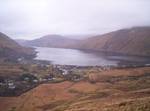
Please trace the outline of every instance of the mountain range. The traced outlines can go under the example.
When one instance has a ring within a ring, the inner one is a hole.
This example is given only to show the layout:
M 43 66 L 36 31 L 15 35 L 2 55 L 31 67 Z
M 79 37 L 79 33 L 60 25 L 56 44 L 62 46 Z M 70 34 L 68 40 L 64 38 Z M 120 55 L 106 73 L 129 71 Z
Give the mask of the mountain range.
M 150 56 L 150 27 L 132 27 L 134 28 L 123 29 L 115 31 L 100 35 L 90 37 L 80 40 L 67 38 L 67 37 L 59 35 L 49 35 L 42 37 L 41 38 L 29 41 L 18 41 L 18 43 L 28 46 L 48 47 L 66 48 L 77 49 L 92 50 L 109 52 L 113 52 L 123 54 L 131 55 L 146 56 Z

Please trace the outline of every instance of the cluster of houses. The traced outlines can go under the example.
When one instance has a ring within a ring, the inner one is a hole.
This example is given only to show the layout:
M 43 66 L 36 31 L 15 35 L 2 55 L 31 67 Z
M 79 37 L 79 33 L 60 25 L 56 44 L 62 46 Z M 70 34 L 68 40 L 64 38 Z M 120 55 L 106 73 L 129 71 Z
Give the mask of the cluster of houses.
M 83 80 L 84 78 L 82 72 L 79 72 L 83 69 L 81 67 L 73 66 L 57 65 L 52 65 L 51 69 L 47 74 L 40 76 L 38 75 L 40 74 L 32 73 L 27 73 L 19 75 L 15 77 L 1 77 L 0 75 L 0 95 L 2 95 L 8 93 L 8 96 L 11 92 L 16 92 L 13 94 L 20 92 L 18 93 L 24 92 L 31 89 L 36 86 L 42 83 L 52 82 L 56 82 L 60 80 L 65 80 L 77 82 Z M 46 67 L 48 67 L 47 64 Z M 44 67 L 46 66 L 41 66 Z
M 19 95 L 37 86 L 42 83 L 46 83 L 45 82 L 56 80 L 55 79 L 54 77 L 48 75 L 42 78 L 38 78 L 33 75 L 28 74 L 24 74 L 16 78 L 6 78 L 0 77 L 0 96 L 14 96 Z
M 0 87 L 4 87 L 10 89 L 15 89 L 16 87 L 16 86 L 13 80 L 9 80 L 9 79 L 2 80 L 2 79 L 1 77 L 0 83 Z
M 83 74 L 77 74 L 76 71 L 79 70 L 77 66 L 73 66 L 59 65 L 54 65 L 54 69 L 56 69 L 58 73 L 58 70 L 62 76 L 65 80 L 74 81 L 75 82 L 79 81 L 83 79 L 83 76 L 80 76 Z
M 80 70 L 81 69 L 82 71 L 82 67 L 73 66 L 57 65 L 53 65 L 52 72 L 51 72 L 48 74 L 42 77 L 38 77 L 38 75 L 36 74 L 23 74 L 19 77 L 14 79 L 8 79 L 8 78 L 6 79 L 2 77 L 0 77 L 0 88 L 3 87 L 7 87 L 9 89 L 15 89 L 18 85 L 22 84 L 26 85 L 31 84 L 38 84 L 51 81 L 51 82 L 56 80 L 58 76 L 64 78 L 64 80 L 77 81 L 79 81 L 83 79 L 82 73 L 78 73 L 76 72 Z M 108 70 L 112 68 L 109 67 L 94 67 L 100 70 Z

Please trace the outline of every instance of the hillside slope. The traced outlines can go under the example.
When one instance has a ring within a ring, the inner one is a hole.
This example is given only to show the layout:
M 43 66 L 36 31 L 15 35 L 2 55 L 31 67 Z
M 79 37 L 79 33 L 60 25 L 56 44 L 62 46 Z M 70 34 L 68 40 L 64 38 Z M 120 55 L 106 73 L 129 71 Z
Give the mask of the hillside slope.
M 86 39 L 77 45 L 76 44 L 76 48 L 83 49 L 89 49 L 101 51 L 111 52 L 115 52 L 124 54 L 135 55 L 146 56 L 150 56 L 150 27 L 137 27 L 129 29 L 124 29 L 112 32 L 106 34 L 93 37 Z
M 34 53 L 33 49 L 20 46 L 20 45 L 13 40 L 11 39 L 6 35 L 2 33 L 0 33 L 0 59 L 8 59 L 15 60 L 20 57 L 31 58 L 34 56 L 35 52 Z
M 76 44 L 78 41 L 79 40 L 67 38 L 63 36 L 57 35 L 47 35 L 43 37 L 41 37 L 41 38 L 29 41 L 28 40 L 25 44 L 24 42 L 24 45 L 31 46 L 47 47 L 58 47 L 56 48 L 60 47 L 58 48 L 63 48 Z
M 144 67 L 140 68 L 118 69 L 109 70 L 107 71 L 89 70 L 86 74 L 88 75 L 87 80 L 85 80 L 78 82 L 74 82 L 66 81 L 58 83 L 52 83 L 42 84 L 35 88 L 19 96 L 15 97 L 0 97 L 0 110 L 5 111 L 150 111 L 150 76 L 149 71 L 150 73 L 150 67 Z

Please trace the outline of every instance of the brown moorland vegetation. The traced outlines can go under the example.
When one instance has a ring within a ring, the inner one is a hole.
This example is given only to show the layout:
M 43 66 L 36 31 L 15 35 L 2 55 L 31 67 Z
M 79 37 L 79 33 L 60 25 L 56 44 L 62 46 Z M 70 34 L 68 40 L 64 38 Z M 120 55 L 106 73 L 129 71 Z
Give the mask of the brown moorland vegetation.
M 115 69 L 103 71 L 87 71 L 88 78 L 79 82 L 72 82 L 66 81 L 58 83 L 55 83 L 43 84 L 27 92 L 20 96 L 16 97 L 0 97 L 0 109 L 4 111 L 149 111 L 150 109 L 150 67 L 143 67 L 139 68 L 116 69 Z

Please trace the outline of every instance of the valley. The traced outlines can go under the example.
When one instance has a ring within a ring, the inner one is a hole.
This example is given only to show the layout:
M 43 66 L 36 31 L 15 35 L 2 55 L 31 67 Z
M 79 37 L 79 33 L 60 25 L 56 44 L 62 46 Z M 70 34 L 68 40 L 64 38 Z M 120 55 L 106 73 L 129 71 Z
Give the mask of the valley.
M 150 18 L 150 0 L 0 0 L 0 111 L 150 111 Z
M 34 44 L 26 44 L 22 45 L 14 41 L 4 34 L 0 34 L 0 105 L 0 110 L 5 111 L 150 111 L 150 81 L 149 83 L 150 76 L 149 51 L 149 32 L 148 34 L 149 29 L 142 28 L 134 28 L 130 30 L 126 29 L 104 35 L 109 37 L 100 37 L 89 38 L 85 40 L 80 40 L 75 42 L 71 40 L 67 40 L 64 38 L 59 41 L 56 35 L 51 41 L 48 36 L 36 40 Z M 85 61 L 86 65 L 76 64 L 71 64 L 69 60 L 74 60 L 75 63 Z M 38 46 L 47 53 L 40 53 L 35 46 Z M 53 59 L 61 62 L 67 61 L 70 64 L 60 63 L 54 63 Z M 119 61 L 117 64 L 107 64 L 112 60 Z M 136 31 L 136 43 L 133 38 Z M 45 58 L 40 58 L 39 54 L 43 54 Z M 95 60 L 99 64 L 91 64 Z M 106 58 L 105 60 L 99 57 L 100 55 Z M 96 45 L 93 46 L 95 39 L 96 38 Z M 71 44 L 60 44 L 67 42 Z M 133 46 L 127 44 L 127 42 L 131 43 Z M 102 51 L 104 54 L 97 54 Z M 44 48 L 46 47 L 51 47 L 52 49 Z M 48 60 L 49 56 L 53 58 Z M 92 54 L 96 51 L 96 55 Z M 57 45 L 55 42 L 56 37 Z M 121 38 L 122 35 L 125 38 Z M 44 43 L 46 39 L 47 43 Z M 144 37 L 143 39 L 139 37 Z M 137 45 L 139 43 L 142 45 Z M 62 52 L 64 52 L 64 56 Z

